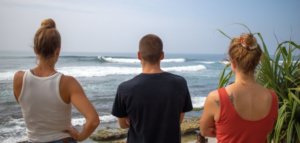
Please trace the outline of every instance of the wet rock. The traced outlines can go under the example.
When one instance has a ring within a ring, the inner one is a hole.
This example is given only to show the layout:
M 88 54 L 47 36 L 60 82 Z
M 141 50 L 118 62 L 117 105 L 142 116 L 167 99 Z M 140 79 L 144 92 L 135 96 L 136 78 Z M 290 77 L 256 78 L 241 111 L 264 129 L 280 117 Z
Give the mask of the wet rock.
M 114 128 L 107 128 L 105 129 L 101 129 L 99 130 L 90 137 L 92 140 L 97 141 L 115 141 L 112 143 L 126 143 L 126 141 L 120 140 L 126 138 L 128 129 Z M 194 131 L 199 130 L 199 119 L 197 118 L 191 118 L 189 119 L 184 119 L 184 120 L 181 124 L 181 132 L 182 136 L 194 134 L 197 133 Z M 120 141 L 117 141 L 118 140 Z
M 181 124 L 181 134 L 184 135 L 191 134 L 195 134 L 195 131 L 198 130 L 199 130 L 199 119 L 197 118 L 193 118 L 189 119 L 185 119 Z
M 121 139 L 126 138 L 127 134 L 127 129 L 115 128 L 116 129 L 109 128 L 105 128 L 107 129 L 101 129 L 97 131 L 97 132 L 90 136 L 91 139 L 95 141 L 109 141 Z

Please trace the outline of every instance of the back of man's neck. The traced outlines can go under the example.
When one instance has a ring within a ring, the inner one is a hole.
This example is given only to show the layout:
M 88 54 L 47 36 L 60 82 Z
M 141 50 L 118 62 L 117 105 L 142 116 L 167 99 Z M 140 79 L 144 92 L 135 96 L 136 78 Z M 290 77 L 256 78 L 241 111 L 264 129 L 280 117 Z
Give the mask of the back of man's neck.
M 151 74 L 162 73 L 163 72 L 160 67 L 160 65 L 148 65 L 150 64 L 142 66 L 142 73 L 145 74 Z

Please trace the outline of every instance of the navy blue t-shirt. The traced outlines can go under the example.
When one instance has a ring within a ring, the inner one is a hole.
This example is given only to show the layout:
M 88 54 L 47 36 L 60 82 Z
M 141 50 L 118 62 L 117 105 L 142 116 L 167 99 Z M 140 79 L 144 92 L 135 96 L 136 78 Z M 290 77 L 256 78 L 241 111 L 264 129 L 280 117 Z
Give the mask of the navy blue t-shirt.
M 128 132 L 127 143 L 181 143 L 180 122 L 180 114 L 183 112 L 187 112 L 193 109 L 189 92 L 186 81 L 183 77 L 166 72 L 153 74 L 140 74 L 133 78 L 119 85 L 112 110 L 113 115 L 120 118 L 124 117 L 128 117 L 130 121 L 130 127 Z

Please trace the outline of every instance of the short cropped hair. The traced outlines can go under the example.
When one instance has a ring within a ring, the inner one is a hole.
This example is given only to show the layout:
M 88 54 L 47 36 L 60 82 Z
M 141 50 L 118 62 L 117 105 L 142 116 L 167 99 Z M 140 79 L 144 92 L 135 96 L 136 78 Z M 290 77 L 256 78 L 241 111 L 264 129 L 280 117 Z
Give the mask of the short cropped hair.
M 143 37 L 142 38 L 139 43 L 139 51 L 141 54 L 141 58 L 147 62 L 151 64 L 159 63 L 161 55 L 163 52 L 163 45 L 162 40 L 156 35 L 152 34 L 148 34 Z

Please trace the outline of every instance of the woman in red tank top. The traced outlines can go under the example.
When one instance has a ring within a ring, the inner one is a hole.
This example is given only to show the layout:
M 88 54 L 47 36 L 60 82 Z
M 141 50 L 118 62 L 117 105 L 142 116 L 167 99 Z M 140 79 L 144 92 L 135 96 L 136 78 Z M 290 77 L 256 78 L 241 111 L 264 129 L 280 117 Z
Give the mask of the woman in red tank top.
M 255 38 L 252 34 L 242 34 L 241 36 L 233 39 L 232 40 L 229 47 L 229 54 L 232 70 L 235 74 L 235 82 L 227 87 L 210 92 L 204 104 L 204 111 L 200 120 L 200 131 L 203 136 L 216 137 L 219 143 L 263 143 L 267 142 L 267 136 L 272 130 L 277 117 L 278 107 L 277 95 L 272 91 L 263 87 L 255 81 L 255 69 L 259 62 L 262 52 Z

